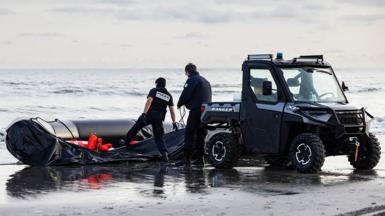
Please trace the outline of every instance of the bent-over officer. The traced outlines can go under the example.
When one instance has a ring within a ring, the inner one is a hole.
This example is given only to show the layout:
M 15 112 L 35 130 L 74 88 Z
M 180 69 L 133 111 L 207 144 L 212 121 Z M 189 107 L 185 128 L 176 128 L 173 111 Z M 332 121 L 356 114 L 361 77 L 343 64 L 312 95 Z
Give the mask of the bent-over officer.
M 142 128 L 150 124 L 152 125 L 154 139 L 158 149 L 162 156 L 162 161 L 168 162 L 168 154 L 163 137 L 164 137 L 164 133 L 163 122 L 165 118 L 167 111 L 167 107 L 169 108 L 171 117 L 173 124 L 173 128 L 176 129 L 177 125 L 176 125 L 174 105 L 172 96 L 166 88 L 166 80 L 161 77 L 155 81 L 156 87 L 150 90 L 147 99 L 142 115 L 138 119 L 132 128 L 128 131 L 127 136 L 125 141 L 127 145 L 137 134 Z

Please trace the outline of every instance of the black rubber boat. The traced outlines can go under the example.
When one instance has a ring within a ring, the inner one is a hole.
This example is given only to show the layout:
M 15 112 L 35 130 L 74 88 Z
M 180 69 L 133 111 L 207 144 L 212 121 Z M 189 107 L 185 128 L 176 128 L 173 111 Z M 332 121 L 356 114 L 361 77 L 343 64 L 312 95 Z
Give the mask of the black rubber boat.
M 91 164 L 132 161 L 140 161 L 157 160 L 160 156 L 153 139 L 151 126 L 148 126 L 141 130 L 136 138 L 139 142 L 135 145 L 123 146 L 119 146 L 119 139 L 124 138 L 127 132 L 134 124 L 136 120 L 85 120 L 63 121 L 58 120 L 52 121 L 46 121 L 40 118 L 33 118 L 15 121 L 7 128 L 6 141 L 6 145 L 9 152 L 24 164 L 36 166 L 79 164 L 84 165 Z M 184 128 L 173 132 L 171 124 L 165 124 L 165 140 L 169 153 L 170 160 L 178 160 L 182 154 L 182 150 L 184 143 Z M 103 137 L 103 142 L 107 142 L 112 144 L 113 148 L 105 152 L 94 151 L 72 143 L 69 141 L 76 140 L 87 140 L 90 133 L 94 133 L 99 137 Z

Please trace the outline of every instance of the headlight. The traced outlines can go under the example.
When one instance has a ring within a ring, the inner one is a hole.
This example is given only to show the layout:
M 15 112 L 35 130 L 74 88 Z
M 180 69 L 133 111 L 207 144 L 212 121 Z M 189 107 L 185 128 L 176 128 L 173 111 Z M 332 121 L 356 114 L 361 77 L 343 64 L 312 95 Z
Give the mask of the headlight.
M 299 108 L 299 107 L 296 106 L 291 104 L 287 104 L 285 108 L 285 110 L 292 112 L 294 112 L 300 109 Z
M 309 111 L 303 110 L 302 112 L 318 120 L 325 122 L 329 121 L 329 119 L 330 119 L 332 115 L 326 111 Z

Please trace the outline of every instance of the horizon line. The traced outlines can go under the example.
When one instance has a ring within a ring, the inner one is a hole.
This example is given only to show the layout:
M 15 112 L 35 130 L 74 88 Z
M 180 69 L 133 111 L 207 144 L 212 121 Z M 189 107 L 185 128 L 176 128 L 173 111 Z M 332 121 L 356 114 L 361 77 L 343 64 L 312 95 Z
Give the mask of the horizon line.
M 126 70 L 141 69 L 145 69 L 152 70 L 159 69 L 163 70 L 168 69 L 177 70 L 175 69 L 181 70 L 185 69 L 183 68 L 185 67 L 0 67 L 0 70 Z M 331 68 L 342 70 L 340 69 L 347 70 L 360 70 L 364 69 L 381 70 L 385 69 L 385 67 L 382 66 L 378 67 L 369 66 L 366 66 L 362 67 L 333 67 Z M 224 67 L 215 66 L 211 67 L 205 67 L 199 68 L 198 66 L 198 72 L 199 70 L 212 69 L 227 69 L 225 70 L 232 69 L 241 70 L 241 66 L 239 67 Z

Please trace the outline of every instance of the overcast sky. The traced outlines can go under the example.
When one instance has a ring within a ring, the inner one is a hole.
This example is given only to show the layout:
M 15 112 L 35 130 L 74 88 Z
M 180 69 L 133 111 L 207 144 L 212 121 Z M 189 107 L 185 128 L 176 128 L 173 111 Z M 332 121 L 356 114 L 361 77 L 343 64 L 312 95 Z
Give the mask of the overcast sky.
M 325 0 L 321 1 L 259 0 L 192 0 L 186 1 L 178 0 L 43 0 L 0 0 L 0 68 L 121 68 L 144 67 L 182 67 L 188 62 L 193 61 L 201 67 L 239 67 L 248 53 L 273 53 L 283 51 L 286 58 L 302 54 L 324 54 L 329 62 L 339 67 L 385 68 L 385 0 Z

